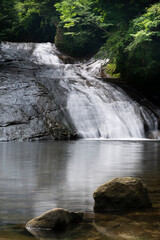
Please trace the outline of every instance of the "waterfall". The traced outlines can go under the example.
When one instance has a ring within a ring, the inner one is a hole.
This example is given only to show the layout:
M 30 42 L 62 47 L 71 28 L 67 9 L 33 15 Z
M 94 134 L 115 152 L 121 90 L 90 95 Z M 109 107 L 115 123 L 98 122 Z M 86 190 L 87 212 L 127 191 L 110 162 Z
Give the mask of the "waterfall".
M 145 138 L 144 122 L 146 122 L 148 127 L 149 131 L 157 131 L 157 120 L 153 113 L 146 111 L 144 107 L 139 105 L 138 103 L 134 101 L 128 96 L 119 88 L 117 89 L 109 84 L 101 82 L 99 80 L 92 78 L 90 85 L 80 83 L 73 87 L 70 92 L 68 98 L 67 107 L 79 134 L 83 138 Z
M 19 58 L 23 59 L 39 66 L 43 66 L 35 76 L 43 78 L 43 77 L 52 79 L 53 83 L 58 80 L 59 87 L 61 87 L 65 93 L 66 97 L 66 105 L 63 109 L 64 116 L 69 120 L 76 130 L 78 136 L 82 138 L 97 138 L 112 139 L 123 138 L 127 139 L 134 138 L 146 138 L 146 127 L 148 133 L 154 133 L 156 136 L 158 129 L 158 121 L 155 112 L 145 106 L 143 106 L 126 94 L 124 90 L 119 87 L 102 80 L 100 76 L 100 70 L 101 66 L 105 62 L 102 60 L 96 60 L 93 58 L 89 60 L 79 61 L 72 63 L 64 63 L 62 60 L 62 55 L 53 44 L 49 43 L 40 44 L 24 43 L 3 43 L 1 46 L 1 50 L 11 58 L 16 56 L 17 62 Z M 56 91 L 52 90 L 53 94 L 56 94 Z M 61 91 L 61 97 L 63 97 L 63 93 Z

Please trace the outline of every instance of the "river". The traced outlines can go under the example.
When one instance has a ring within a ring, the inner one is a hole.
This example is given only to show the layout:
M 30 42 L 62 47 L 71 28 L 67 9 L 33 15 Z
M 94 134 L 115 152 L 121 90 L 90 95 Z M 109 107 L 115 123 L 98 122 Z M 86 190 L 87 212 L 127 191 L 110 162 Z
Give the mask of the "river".
M 155 140 L 153 141 L 136 141 L 82 140 L 76 141 L 61 141 L 39 142 L 22 142 L 0 143 L 0 183 L 0 240 L 4 239 L 11 240 L 15 239 L 22 240 L 36 239 L 33 235 L 26 230 L 24 226 L 27 221 L 53 208 L 60 207 L 70 210 L 84 211 L 91 216 L 90 220 L 73 232 L 62 235 L 47 234 L 38 236 L 39 239 L 66 239 L 97 239 L 101 240 L 106 239 L 160 239 L 160 215 L 159 211 L 160 207 L 160 189 L 159 185 L 160 179 L 160 142 Z M 158 209 L 147 213 L 137 213 L 129 215 L 117 216 L 113 219 L 112 215 L 108 221 L 108 215 L 101 216 L 93 217 L 93 206 L 94 202 L 92 196 L 94 190 L 100 185 L 114 178 L 125 176 L 138 177 L 147 185 L 154 209 Z M 120 222 L 121 227 L 115 227 L 111 225 L 114 223 L 118 226 L 116 221 Z M 107 216 L 107 220 L 101 219 Z M 109 229 L 104 226 L 110 226 Z

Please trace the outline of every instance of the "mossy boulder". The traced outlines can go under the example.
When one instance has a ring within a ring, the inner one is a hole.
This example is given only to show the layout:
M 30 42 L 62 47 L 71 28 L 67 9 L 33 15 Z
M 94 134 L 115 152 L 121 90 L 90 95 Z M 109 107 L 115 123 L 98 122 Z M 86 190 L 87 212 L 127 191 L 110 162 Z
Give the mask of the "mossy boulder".
M 81 212 L 73 212 L 65 210 L 61 208 L 55 208 L 57 209 L 53 209 L 31 220 L 26 224 L 26 228 L 49 229 L 56 231 L 64 231 L 68 226 L 82 222 L 83 218 L 83 213 Z
M 117 178 L 110 181 L 104 184 L 97 188 L 93 195 L 95 202 L 94 208 L 95 212 L 118 211 L 128 211 L 137 210 L 148 209 L 152 207 L 151 201 L 150 201 L 147 189 L 143 184 L 140 179 L 131 177 L 125 177 L 121 178 Z

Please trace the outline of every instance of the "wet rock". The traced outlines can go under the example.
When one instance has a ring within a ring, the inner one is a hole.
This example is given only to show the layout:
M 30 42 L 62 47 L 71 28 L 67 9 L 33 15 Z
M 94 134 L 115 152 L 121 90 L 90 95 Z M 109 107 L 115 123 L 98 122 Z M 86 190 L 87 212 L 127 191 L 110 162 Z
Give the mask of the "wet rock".
M 78 240 L 85 240 L 83 239 L 92 240 L 101 240 L 103 239 L 101 233 L 98 232 L 93 225 L 93 217 L 91 217 L 90 222 L 86 221 L 85 216 L 84 217 L 83 222 L 78 224 L 69 226 L 65 231 L 58 231 L 42 229 L 28 228 L 27 229 L 30 233 L 34 235 L 34 237 L 35 237 L 40 240 L 56 240 L 60 239 L 71 240 L 71 239 Z M 83 214 L 85 215 L 85 213 Z
M 158 129 L 160 129 L 160 118 L 158 118 Z
M 69 56 L 62 54 L 58 56 L 65 64 L 71 64 L 76 63 L 77 60 Z
M 40 216 L 33 219 L 29 221 L 26 225 L 27 228 L 34 228 L 47 229 L 51 229 L 55 231 L 63 231 L 69 226 L 77 223 L 82 222 L 83 218 L 83 213 L 79 212 L 73 212 L 65 210 L 61 208 L 56 208 L 58 209 L 53 209 L 45 213 Z
M 0 141 L 26 141 L 49 140 L 55 139 L 62 140 L 75 139 L 76 135 L 74 127 L 73 127 L 66 110 L 67 91 L 60 84 L 60 80 L 57 76 L 53 65 L 45 64 L 41 64 L 41 60 L 39 60 L 39 55 L 36 55 L 36 50 L 39 46 L 38 44 L 30 43 L 27 44 L 23 43 L 2 43 L 0 51 Z M 52 46 L 47 46 L 52 51 Z
M 160 131 L 155 132 L 149 133 L 147 137 L 150 139 L 160 139 Z
M 107 64 L 103 65 L 101 68 L 101 73 L 100 71 L 101 77 L 101 78 L 108 79 L 112 80 L 115 79 L 115 78 L 106 73 L 106 70 Z
M 112 180 L 97 188 L 93 195 L 95 202 L 94 208 L 95 212 L 116 211 L 130 210 L 134 210 L 147 209 L 152 207 L 152 205 L 148 195 L 148 192 L 146 188 L 143 184 L 140 179 L 131 177 L 126 177 L 122 178 L 117 178 Z

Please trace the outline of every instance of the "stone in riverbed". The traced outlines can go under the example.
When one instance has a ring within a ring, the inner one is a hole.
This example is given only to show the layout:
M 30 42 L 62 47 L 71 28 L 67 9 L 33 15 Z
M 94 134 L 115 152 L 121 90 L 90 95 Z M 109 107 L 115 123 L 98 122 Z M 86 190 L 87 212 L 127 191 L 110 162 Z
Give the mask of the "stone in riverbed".
M 57 231 L 63 231 L 70 225 L 81 222 L 83 219 L 83 213 L 79 212 L 73 212 L 65 210 L 61 208 L 55 208 L 57 209 L 53 209 L 31 220 L 26 224 L 26 228 L 52 229 L 52 230 Z
M 99 212 L 124 210 L 128 211 L 129 210 L 135 210 L 148 209 L 152 207 L 152 206 L 151 202 L 149 198 L 147 189 L 143 184 L 140 179 L 131 177 L 124 177 L 122 178 L 117 178 L 110 181 L 104 184 L 97 188 L 93 195 L 95 202 L 94 208 L 95 212 Z

